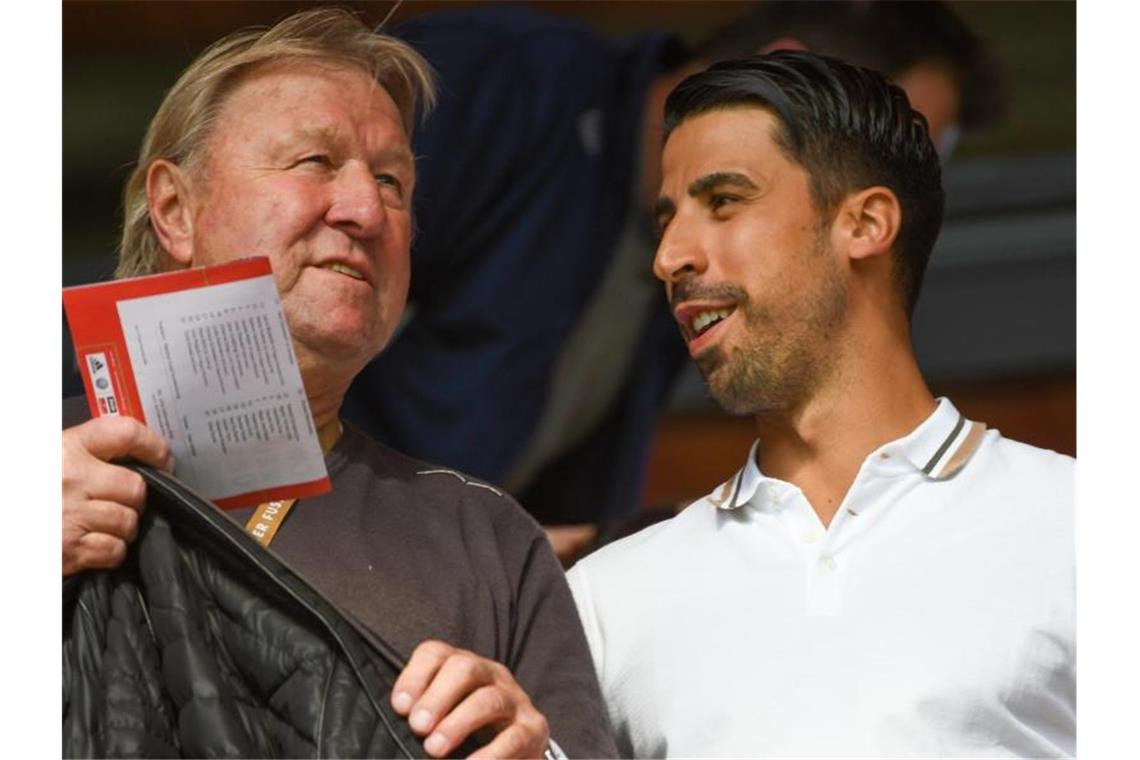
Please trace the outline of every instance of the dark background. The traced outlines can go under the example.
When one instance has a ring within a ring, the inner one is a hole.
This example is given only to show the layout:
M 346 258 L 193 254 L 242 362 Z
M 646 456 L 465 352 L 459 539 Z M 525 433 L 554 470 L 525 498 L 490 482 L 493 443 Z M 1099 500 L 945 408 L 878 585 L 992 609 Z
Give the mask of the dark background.
M 1075 167 L 1076 119 L 1076 3 L 995 1 L 952 4 L 997 53 L 1005 67 L 1012 95 L 1010 111 L 1001 125 L 963 137 L 945 174 L 948 198 L 946 225 L 933 257 L 915 319 L 915 349 L 936 393 L 949 395 L 964 412 L 1016 438 L 1072 454 L 1076 451 Z M 312 3 L 278 2 L 71 2 L 63 2 L 63 284 L 104 280 L 112 271 L 121 215 L 120 194 L 148 121 L 167 88 L 204 45 L 239 27 L 270 23 Z M 645 502 L 654 503 L 699 495 L 735 470 L 754 434 L 751 421 L 729 419 L 710 406 L 694 373 L 682 380 L 655 442 Z M 614 36 L 652 28 L 670 29 L 691 41 L 743 11 L 747 4 L 728 2 L 527 2 L 543 11 L 578 19 Z M 408 2 L 395 9 L 391 24 L 416 14 L 480 3 Z M 376 24 L 392 11 L 393 3 L 343 3 Z M 63 380 L 65 394 L 78 390 L 65 341 Z

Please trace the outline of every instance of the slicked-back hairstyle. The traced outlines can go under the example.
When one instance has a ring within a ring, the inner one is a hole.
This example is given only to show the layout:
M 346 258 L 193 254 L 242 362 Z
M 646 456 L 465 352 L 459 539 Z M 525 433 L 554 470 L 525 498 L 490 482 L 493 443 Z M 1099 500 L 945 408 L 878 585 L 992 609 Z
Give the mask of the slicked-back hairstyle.
M 361 20 L 345 9 L 328 7 L 299 12 L 270 27 L 240 31 L 215 42 L 192 62 L 167 94 L 147 129 L 136 166 L 124 187 L 124 218 L 116 278 L 154 273 L 160 270 L 161 247 L 151 225 L 146 196 L 146 175 L 152 163 L 161 158 L 190 169 L 200 168 L 205 148 L 225 100 L 244 74 L 259 66 L 280 61 L 314 61 L 360 69 L 376 80 L 394 101 L 410 139 L 418 110 L 429 110 L 435 99 L 434 74 L 425 59 L 406 43 L 368 28 Z
M 766 0 L 752 4 L 752 9 L 713 31 L 695 51 L 696 56 L 709 61 L 747 57 L 777 38 L 793 38 L 804 44 L 808 50 L 879 71 L 896 80 L 920 63 L 936 63 L 948 67 L 959 89 L 959 121 L 964 129 L 982 128 L 998 122 L 1008 106 L 1009 95 L 1005 72 L 991 48 L 970 28 L 949 3 L 938 0 Z
M 772 54 L 721 62 L 682 81 L 668 96 L 665 107 L 665 137 L 686 119 L 715 110 L 746 106 L 763 108 L 774 115 L 778 124 L 773 140 L 788 159 L 804 168 L 809 176 L 812 199 L 818 212 L 830 215 L 847 195 L 872 186 L 887 186 L 898 196 L 902 209 L 901 226 L 892 252 L 894 276 L 908 314 L 912 316 L 929 257 L 941 225 L 944 201 L 939 158 L 928 134 L 925 117 L 912 109 L 904 92 L 876 72 L 844 63 L 836 59 L 803 52 L 781 51 Z

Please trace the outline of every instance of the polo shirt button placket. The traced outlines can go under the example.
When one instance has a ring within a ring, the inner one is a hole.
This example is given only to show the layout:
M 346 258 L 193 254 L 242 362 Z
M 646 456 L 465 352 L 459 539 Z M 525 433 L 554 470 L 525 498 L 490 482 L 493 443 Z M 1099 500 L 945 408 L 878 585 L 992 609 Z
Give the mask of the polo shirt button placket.
M 844 580 L 839 563 L 832 554 L 830 546 L 832 542 L 828 542 L 820 548 L 820 552 L 810 571 L 810 577 L 806 607 L 810 615 L 830 617 L 838 616 L 842 613 Z

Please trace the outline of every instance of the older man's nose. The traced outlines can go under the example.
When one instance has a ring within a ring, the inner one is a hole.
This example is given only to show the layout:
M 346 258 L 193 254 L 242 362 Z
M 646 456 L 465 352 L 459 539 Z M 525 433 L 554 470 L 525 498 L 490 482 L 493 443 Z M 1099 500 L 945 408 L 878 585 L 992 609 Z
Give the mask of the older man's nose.
M 381 190 L 370 169 L 361 162 L 348 162 L 339 170 L 332 189 L 333 195 L 326 217 L 328 223 L 355 237 L 376 237 L 384 227 L 387 210 L 381 195 Z

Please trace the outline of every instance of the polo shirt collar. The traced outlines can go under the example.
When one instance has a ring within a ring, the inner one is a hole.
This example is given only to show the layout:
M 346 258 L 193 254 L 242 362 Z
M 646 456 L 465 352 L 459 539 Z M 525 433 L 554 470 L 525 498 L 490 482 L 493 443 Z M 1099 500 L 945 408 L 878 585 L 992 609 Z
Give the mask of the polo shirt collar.
M 710 501 L 719 509 L 731 510 L 748 503 L 754 496 L 761 482 L 767 479 L 760 471 L 757 464 L 757 454 L 759 446 L 758 438 L 750 448 L 745 465 L 731 478 L 716 489 L 709 497 Z
M 920 426 L 906 436 L 883 446 L 876 453 L 902 457 L 914 468 L 929 478 L 936 480 L 944 480 L 955 474 L 965 465 L 979 445 L 986 427 L 984 423 L 971 421 L 965 418 L 949 400 L 940 397 L 935 410 Z
M 932 415 L 908 435 L 884 445 L 871 454 L 869 459 L 884 455 L 893 456 L 907 462 L 911 468 L 934 480 L 944 480 L 955 474 L 965 465 L 979 445 L 986 427 L 984 423 L 967 420 L 946 397 L 941 397 Z M 735 475 L 715 490 L 709 498 L 716 508 L 731 510 L 751 502 L 762 482 L 773 480 L 761 472 L 757 464 L 759 444 L 759 439 L 751 447 L 745 464 Z

